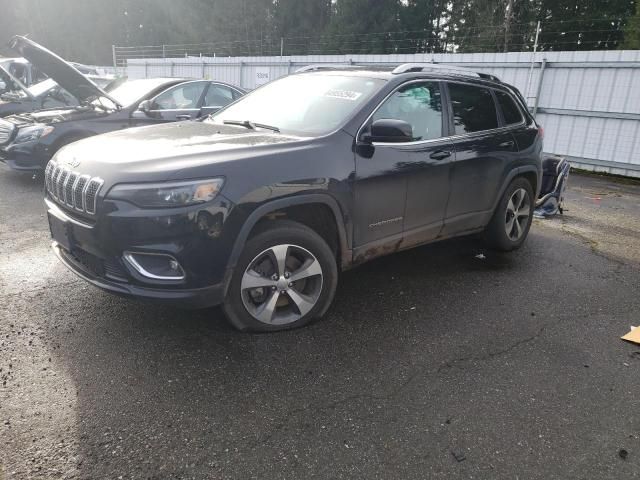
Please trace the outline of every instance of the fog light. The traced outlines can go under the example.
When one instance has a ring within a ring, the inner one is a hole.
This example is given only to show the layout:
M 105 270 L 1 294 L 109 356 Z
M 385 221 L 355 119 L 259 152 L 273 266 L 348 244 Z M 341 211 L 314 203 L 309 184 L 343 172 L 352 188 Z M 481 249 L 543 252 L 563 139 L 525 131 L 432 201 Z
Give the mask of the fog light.
M 145 253 L 133 252 L 124 252 L 123 257 L 134 270 L 144 277 L 156 280 L 183 280 L 185 277 L 185 272 L 177 260 L 173 256 L 166 254 Z

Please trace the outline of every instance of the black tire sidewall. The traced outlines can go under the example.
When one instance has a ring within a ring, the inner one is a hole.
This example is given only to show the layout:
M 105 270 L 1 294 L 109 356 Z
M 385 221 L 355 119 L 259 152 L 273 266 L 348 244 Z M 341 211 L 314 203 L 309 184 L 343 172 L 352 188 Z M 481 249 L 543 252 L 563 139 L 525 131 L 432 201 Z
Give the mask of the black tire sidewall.
M 532 223 L 533 213 L 535 206 L 535 201 L 532 187 L 528 180 L 520 177 L 513 180 L 508 186 L 504 192 L 484 235 L 485 241 L 493 248 L 504 251 L 511 251 L 517 249 L 523 244 L 527 237 Z M 525 189 L 529 196 L 531 208 L 524 233 L 518 240 L 514 241 L 509 238 L 505 229 L 505 222 L 507 206 L 510 198 L 516 190 L 521 188 Z
M 286 330 L 301 327 L 324 314 L 331 304 L 336 291 L 338 274 L 335 256 L 325 241 L 313 230 L 299 223 L 286 220 L 278 220 L 271 223 L 268 228 L 248 240 L 236 264 L 223 306 L 224 311 L 231 324 L 239 330 L 244 331 L 266 332 Z M 284 325 L 268 325 L 257 320 L 246 310 L 241 297 L 241 285 L 243 274 L 250 263 L 259 254 L 270 247 L 285 243 L 299 246 L 306 249 L 313 254 L 321 265 L 323 276 L 322 290 L 317 302 L 310 312 L 295 322 Z

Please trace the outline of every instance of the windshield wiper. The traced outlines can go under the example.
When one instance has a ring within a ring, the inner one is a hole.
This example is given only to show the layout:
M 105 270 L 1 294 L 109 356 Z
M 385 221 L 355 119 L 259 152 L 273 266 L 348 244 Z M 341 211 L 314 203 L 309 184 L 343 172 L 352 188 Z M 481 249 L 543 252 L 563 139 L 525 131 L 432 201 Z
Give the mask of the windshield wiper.
M 267 129 L 279 133 L 280 129 L 277 127 L 259 123 L 255 123 L 248 120 L 241 121 L 239 120 L 223 120 L 223 124 L 243 126 L 248 129 L 254 130 L 257 128 Z

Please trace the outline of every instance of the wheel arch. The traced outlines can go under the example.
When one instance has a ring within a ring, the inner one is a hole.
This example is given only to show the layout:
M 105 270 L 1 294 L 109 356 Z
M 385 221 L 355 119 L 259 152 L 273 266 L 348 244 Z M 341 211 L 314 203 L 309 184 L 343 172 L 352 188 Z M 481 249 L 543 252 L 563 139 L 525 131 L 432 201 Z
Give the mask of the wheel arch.
M 510 183 L 517 177 L 522 177 L 526 179 L 531 183 L 535 198 L 532 200 L 535 202 L 540 184 L 539 173 L 537 168 L 533 165 L 526 165 L 524 166 L 515 168 L 510 171 L 505 178 L 498 193 L 493 203 L 492 212 L 497 208 L 499 202 Z
M 261 205 L 252 211 L 243 223 L 234 243 L 227 264 L 224 283 L 225 295 L 236 264 L 247 241 L 257 225 L 271 214 L 293 207 L 300 207 L 314 205 L 322 205 L 328 208 L 332 215 L 335 223 L 338 244 L 337 244 L 340 254 L 340 267 L 345 270 L 351 263 L 351 250 L 348 239 L 344 216 L 338 202 L 332 197 L 326 194 L 305 194 L 273 200 Z

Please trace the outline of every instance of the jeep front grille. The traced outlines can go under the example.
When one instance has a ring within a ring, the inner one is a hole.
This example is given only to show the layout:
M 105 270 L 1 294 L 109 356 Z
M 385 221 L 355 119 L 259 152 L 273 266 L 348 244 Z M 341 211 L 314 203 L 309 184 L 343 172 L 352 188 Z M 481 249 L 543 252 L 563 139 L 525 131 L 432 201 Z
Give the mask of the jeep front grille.
M 78 211 L 90 214 L 95 214 L 97 197 L 101 187 L 104 183 L 102 179 L 88 175 L 83 175 L 64 166 L 59 166 L 56 162 L 50 161 L 47 165 L 45 171 L 45 185 L 49 194 L 61 204 L 65 205 Z
M 0 119 L 0 145 L 7 143 L 11 139 L 15 126 L 11 123 Z

